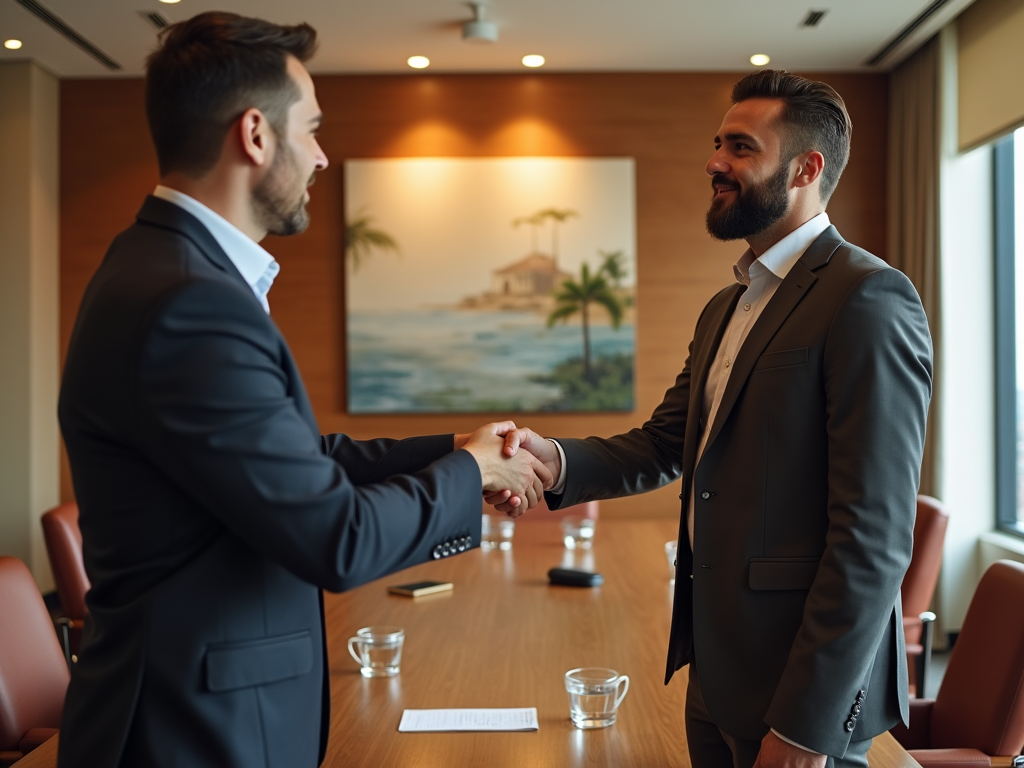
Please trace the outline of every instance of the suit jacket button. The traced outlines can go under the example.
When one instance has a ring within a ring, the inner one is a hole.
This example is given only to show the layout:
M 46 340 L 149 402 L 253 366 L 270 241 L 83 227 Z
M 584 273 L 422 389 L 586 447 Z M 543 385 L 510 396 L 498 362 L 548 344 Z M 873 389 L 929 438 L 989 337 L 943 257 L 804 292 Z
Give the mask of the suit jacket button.
M 446 541 L 442 547 L 442 556 L 446 557 L 451 554 L 451 547 L 450 542 Z
M 465 538 L 467 550 L 473 546 L 473 540 L 471 536 L 467 536 Z
M 466 546 L 465 537 L 460 537 L 457 541 L 456 547 L 458 552 L 465 552 Z
M 844 726 L 846 731 L 852 733 L 855 727 L 855 722 L 852 718 L 847 720 Z
M 706 490 L 701 493 L 701 498 L 706 500 L 710 498 L 710 493 Z
M 856 699 L 858 703 L 862 703 L 866 696 L 866 691 L 862 690 L 861 690 L 856 694 Z
M 851 711 L 855 715 L 859 715 L 862 709 L 861 704 L 858 703 L 853 706 Z
M 442 546 L 439 544 L 433 549 L 432 556 L 435 559 L 440 559 L 442 556 Z

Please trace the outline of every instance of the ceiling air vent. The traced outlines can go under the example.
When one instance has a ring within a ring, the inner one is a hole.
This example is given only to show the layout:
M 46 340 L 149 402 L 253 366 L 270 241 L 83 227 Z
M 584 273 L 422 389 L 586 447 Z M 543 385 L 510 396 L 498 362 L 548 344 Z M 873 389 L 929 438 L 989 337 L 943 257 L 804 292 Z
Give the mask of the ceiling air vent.
M 122 66 L 73 29 L 65 22 L 35 0 L 16 0 L 16 2 L 67 39 L 112 71 L 121 70 Z
M 824 16 L 827 12 L 827 10 L 810 10 L 808 14 L 801 24 L 802 27 L 816 27 L 821 21 Z
M 160 14 L 160 13 L 152 11 L 139 11 L 139 15 L 152 27 L 157 30 L 161 30 L 169 26 L 169 21 Z

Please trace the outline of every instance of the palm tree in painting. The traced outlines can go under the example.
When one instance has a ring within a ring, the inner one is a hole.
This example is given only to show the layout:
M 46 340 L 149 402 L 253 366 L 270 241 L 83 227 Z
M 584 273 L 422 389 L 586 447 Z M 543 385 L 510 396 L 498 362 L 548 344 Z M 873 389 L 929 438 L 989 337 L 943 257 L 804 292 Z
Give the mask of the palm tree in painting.
M 538 253 L 538 245 L 537 241 L 539 228 L 543 225 L 544 219 L 537 213 L 530 216 L 518 217 L 512 221 L 513 227 L 517 229 L 524 224 L 531 226 L 531 253 Z
M 551 253 L 556 269 L 557 265 L 559 252 L 559 226 L 570 219 L 579 217 L 579 213 L 572 209 L 566 209 L 549 208 L 541 210 L 534 214 L 534 217 L 538 217 L 541 221 L 548 220 L 552 221 L 552 249 Z
M 397 241 L 389 234 L 382 230 L 373 228 L 373 217 L 368 215 L 361 215 L 352 221 L 346 222 L 344 234 L 344 251 L 346 258 L 350 259 L 354 271 L 358 271 L 361 264 L 375 251 L 392 251 L 400 255 L 400 251 Z
M 584 378 L 589 380 L 591 375 L 589 326 L 590 322 L 590 305 L 595 304 L 603 306 L 609 313 L 613 328 L 618 329 L 623 315 L 623 307 L 600 270 L 592 276 L 588 265 L 583 263 L 579 282 L 567 279 L 555 295 L 556 307 L 547 317 L 547 328 L 560 321 L 565 322 L 574 315 L 580 313 L 583 338 L 583 356 L 582 361 Z
M 626 277 L 626 271 L 624 263 L 624 252 L 621 250 L 610 252 L 599 250 L 597 251 L 602 258 L 602 262 L 597 273 L 606 275 L 613 283 L 616 289 L 621 289 L 621 281 Z

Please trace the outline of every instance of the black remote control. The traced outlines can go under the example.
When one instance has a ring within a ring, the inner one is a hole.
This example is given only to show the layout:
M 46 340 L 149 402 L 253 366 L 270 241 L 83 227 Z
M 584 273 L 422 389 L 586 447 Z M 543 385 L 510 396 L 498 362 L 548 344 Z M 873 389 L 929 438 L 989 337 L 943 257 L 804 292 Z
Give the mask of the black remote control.
M 603 576 L 599 573 L 567 568 L 556 567 L 549 570 L 548 575 L 551 584 L 582 587 L 591 587 L 603 585 L 604 580 Z

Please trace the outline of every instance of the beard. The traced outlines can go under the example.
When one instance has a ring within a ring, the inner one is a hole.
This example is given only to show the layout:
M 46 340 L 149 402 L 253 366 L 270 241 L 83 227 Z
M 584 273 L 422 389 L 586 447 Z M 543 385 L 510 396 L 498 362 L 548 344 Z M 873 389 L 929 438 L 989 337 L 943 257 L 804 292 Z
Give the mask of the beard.
M 315 171 L 309 178 L 306 184 L 296 191 L 294 154 L 288 145 L 281 141 L 277 153 L 266 175 L 253 192 L 253 200 L 257 221 L 270 235 L 287 236 L 301 233 L 307 229 L 310 220 L 304 199 L 306 188 L 312 185 L 315 179 Z
M 788 212 L 788 163 L 782 163 L 777 171 L 770 177 L 742 191 L 737 187 L 737 194 L 731 205 L 727 205 L 715 196 L 706 214 L 706 229 L 713 238 L 724 241 L 743 239 L 763 232 L 782 218 Z M 723 174 L 713 177 L 712 182 L 723 179 Z

